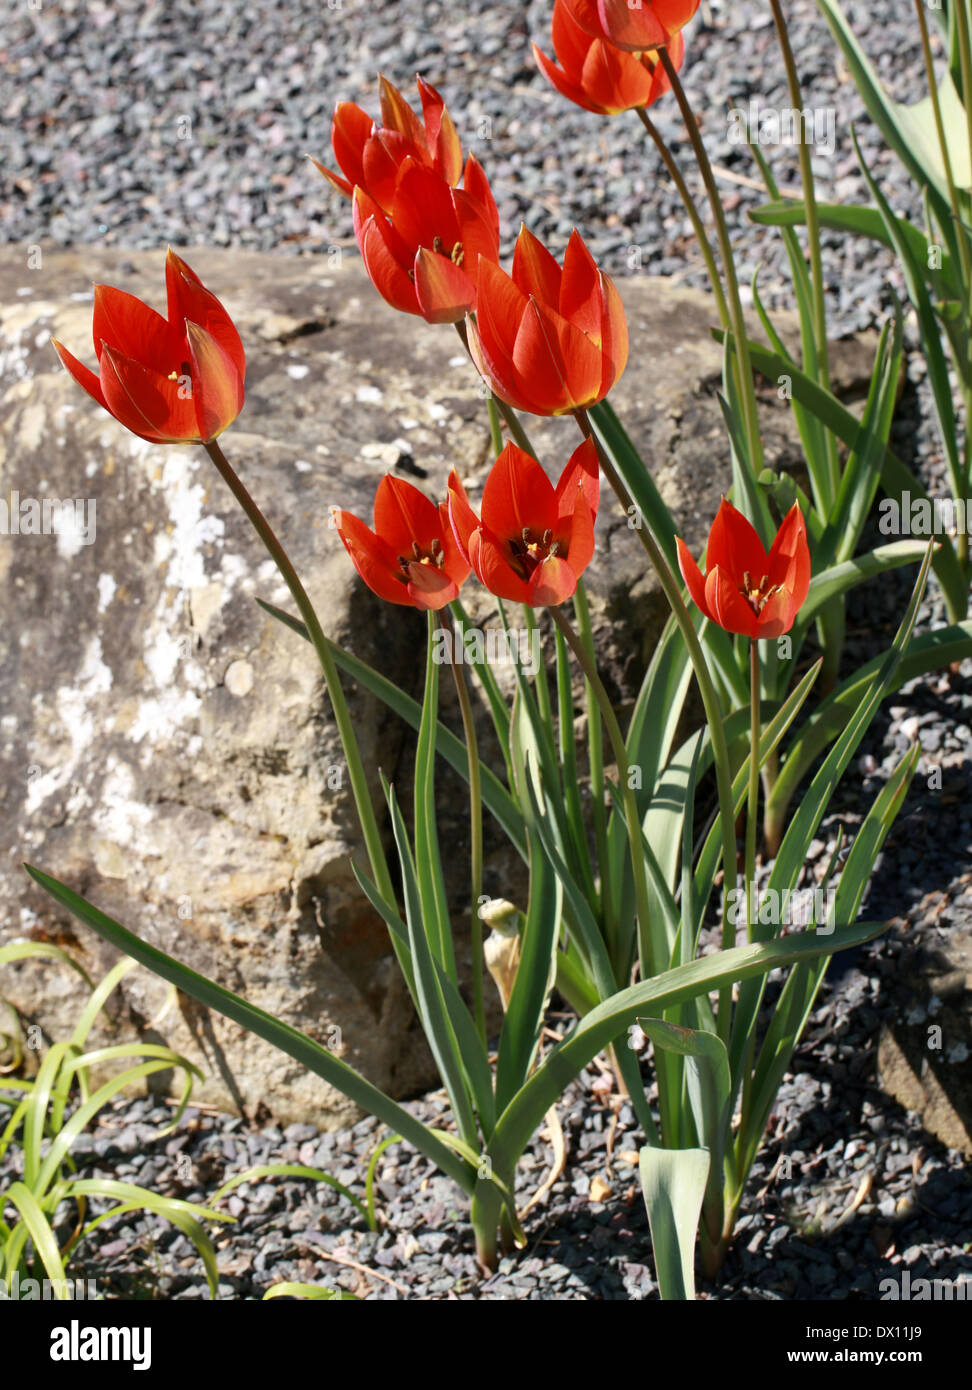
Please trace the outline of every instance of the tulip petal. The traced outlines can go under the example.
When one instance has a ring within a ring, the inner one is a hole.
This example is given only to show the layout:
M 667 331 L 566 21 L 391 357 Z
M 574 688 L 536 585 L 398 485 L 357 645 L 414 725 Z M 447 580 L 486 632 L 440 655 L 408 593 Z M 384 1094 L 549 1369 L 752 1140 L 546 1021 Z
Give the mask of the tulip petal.
M 460 548 L 452 524 L 450 510 L 450 501 L 444 501 L 439 504 L 439 529 L 438 534 L 441 541 L 444 558 L 442 567 L 459 588 L 469 576 L 471 567 L 464 550 Z
M 570 563 L 558 556 L 548 556 L 536 569 L 530 579 L 530 596 L 527 601 L 533 607 L 544 607 L 560 605 L 576 591 L 578 574 Z
M 679 567 L 683 578 L 696 605 L 707 618 L 712 618 L 706 597 L 706 582 L 697 563 L 682 538 L 676 537 L 676 544 Z
M 452 187 L 458 183 L 462 170 L 462 154 L 460 141 L 453 121 L 441 96 L 432 86 L 419 76 L 417 80 L 423 111 L 427 149 L 434 159 L 434 168 Z
M 602 357 L 602 375 L 600 393 L 602 399 L 621 376 L 627 364 L 629 343 L 626 319 L 620 295 L 613 281 L 602 272 L 600 276 L 602 292 L 602 325 L 599 335 Z
M 632 55 L 602 40 L 595 40 L 590 45 L 577 80 L 586 94 L 607 114 L 647 106 L 652 99 L 653 77 L 640 61 Z
M 414 601 L 409 594 L 397 555 L 354 514 L 332 507 L 331 519 L 359 575 L 373 592 L 383 599 L 404 606 L 414 606 Z
M 425 147 L 425 133 L 416 114 L 399 89 L 387 80 L 383 75 L 379 74 L 379 92 L 383 126 L 390 130 L 397 131 L 408 139 L 412 144 Z
M 508 546 L 504 546 L 489 532 L 479 527 L 470 537 L 469 554 L 472 567 L 483 585 L 496 596 L 513 602 L 530 603 L 530 585 L 514 571 L 508 557 Z
M 423 550 L 428 550 L 433 540 L 441 540 L 439 510 L 420 489 L 400 478 L 387 474 L 379 481 L 374 504 L 374 528 L 377 535 L 398 555 L 411 556 L 413 541 Z
M 559 299 L 552 304 L 564 317 L 590 337 L 596 345 L 600 347 L 603 312 L 601 279 L 597 264 L 576 228 L 572 231 L 565 253 Z
M 363 154 L 366 143 L 374 129 L 374 123 L 369 115 L 355 102 L 339 102 L 335 108 L 331 130 L 331 139 L 335 157 L 351 188 L 365 182 L 363 174 Z M 318 164 L 321 173 L 335 181 L 336 178 Z
M 394 237 L 392 230 L 383 215 L 379 217 L 370 217 L 359 230 L 358 237 L 359 248 L 367 271 L 377 290 L 393 308 L 419 315 L 420 310 L 414 284 L 406 268 L 397 260 L 392 248 Z
M 100 360 L 103 343 L 107 343 L 114 351 L 144 364 L 165 375 L 174 369 L 178 371 L 185 356 L 181 322 L 172 324 L 135 296 L 109 286 L 95 284 L 94 291 L 93 333 L 96 352 Z
M 416 607 L 425 610 L 439 611 L 458 596 L 458 586 L 444 569 L 432 564 L 413 561 L 407 565 L 408 581 L 407 590 Z
M 464 487 L 454 468 L 450 473 L 448 481 L 448 499 L 449 517 L 453 533 L 457 546 L 464 558 L 468 561 L 471 536 L 479 527 L 480 523 L 470 504 Z
M 349 198 L 353 195 L 353 185 L 349 182 L 324 166 L 321 162 L 312 156 L 308 156 L 321 175 L 342 195 Z
M 182 442 L 197 441 L 200 437 L 192 393 L 191 377 L 184 373 L 172 379 L 138 362 L 123 356 L 106 344 L 102 348 L 100 364 L 101 385 L 107 410 L 136 435 L 154 442 Z
M 577 81 L 571 79 L 566 73 L 544 54 L 534 42 L 532 46 L 533 55 L 538 67 L 552 85 L 566 98 L 583 109 L 600 114 L 609 114 L 607 109 L 591 100 Z
M 484 487 L 481 511 L 483 525 L 499 537 L 519 539 L 524 530 L 531 532 L 538 541 L 543 533 L 557 525 L 557 500 L 553 486 L 539 463 L 514 443 L 509 441 L 496 459 Z
M 71 354 L 58 340 L 52 339 L 52 343 L 63 365 L 81 387 L 100 405 L 105 409 L 109 409 L 105 400 L 99 376 Z
M 475 285 L 465 271 L 445 256 L 421 247 L 416 254 L 414 265 L 414 286 L 420 313 L 430 323 L 458 322 L 475 307 L 476 295 Z
M 791 596 L 794 604 L 793 616 L 807 597 L 811 574 L 811 563 L 804 519 L 798 504 L 794 503 L 781 524 L 770 551 L 767 569 L 770 586 L 782 585 Z
M 365 144 L 362 161 L 363 165 L 362 185 L 385 213 L 390 216 L 392 212 L 399 173 L 405 158 L 414 158 L 415 148 L 395 132 L 378 129 L 374 131 Z
M 756 584 L 768 571 L 768 558 L 758 534 L 745 515 L 723 498 L 709 533 L 706 554 L 707 573 L 719 565 L 731 578 L 737 588 L 742 583 L 744 574 L 748 571 Z
M 560 306 L 562 271 L 556 260 L 543 244 L 523 224 L 516 241 L 512 265 L 512 279 L 524 295 L 533 296 L 540 302 L 556 310 Z
M 797 611 L 798 605 L 794 603 L 792 595 L 785 590 L 779 590 L 766 601 L 757 620 L 757 634 L 759 638 L 773 639 L 789 631 L 792 626 Z
M 183 334 L 186 321 L 194 322 L 216 341 L 233 363 L 241 383 L 245 380 L 245 354 L 239 334 L 231 318 L 217 297 L 203 285 L 197 276 L 170 248 L 166 262 L 169 321 Z
M 669 36 L 661 17 L 660 8 L 653 0 L 643 0 L 639 6 L 630 5 L 628 0 L 597 0 L 597 9 L 604 36 L 617 47 L 635 52 L 657 47 L 666 43 Z
M 569 518 L 559 520 L 555 534 L 563 549 L 562 557 L 566 560 L 575 577 L 579 577 L 591 562 L 595 552 L 595 539 L 594 516 L 583 495 L 578 493 L 573 512 Z
M 752 607 L 739 590 L 738 583 L 719 566 L 707 570 L 705 582 L 705 596 L 707 609 L 713 620 L 727 631 L 753 637 L 757 635 L 757 617 Z
M 558 512 L 561 517 L 572 514 L 579 490 L 592 514 L 596 518 L 599 502 L 599 463 L 597 449 L 593 439 L 587 438 L 575 449 L 563 471 L 555 489 L 558 505 Z
M 531 299 L 523 316 L 513 349 L 513 361 L 519 383 L 533 399 L 532 409 L 539 413 L 557 414 L 592 404 L 598 397 L 602 374 L 601 353 L 585 334 L 562 316 Z
M 193 398 L 200 436 L 204 442 L 215 438 L 227 428 L 242 410 L 245 396 L 243 382 L 235 363 L 219 341 L 203 327 L 191 321 L 185 324 L 192 370 Z
M 470 154 L 467 158 L 463 178 L 463 190 L 482 207 L 487 221 L 492 231 L 495 242 L 499 245 L 499 218 L 497 206 L 491 188 L 484 170 L 474 155 Z
M 397 232 L 413 250 L 421 246 L 437 249 L 434 244 L 437 238 L 446 256 L 451 253 L 456 243 L 461 240 L 459 222 L 454 199 L 454 192 L 442 177 L 408 157 L 399 168 L 391 216 Z

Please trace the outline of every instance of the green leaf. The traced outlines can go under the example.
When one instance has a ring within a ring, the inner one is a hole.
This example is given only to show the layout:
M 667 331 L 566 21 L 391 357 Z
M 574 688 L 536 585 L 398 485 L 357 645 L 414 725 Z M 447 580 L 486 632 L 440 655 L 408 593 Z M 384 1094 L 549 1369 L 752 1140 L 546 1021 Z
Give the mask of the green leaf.
M 931 182 L 943 200 L 948 196 L 946 173 L 935 125 L 931 97 L 927 97 L 911 106 L 898 103 L 887 94 L 836 0 L 818 0 L 819 6 L 843 52 L 845 60 L 869 113 L 891 147 L 920 186 Z M 939 98 L 954 181 L 958 188 L 969 188 L 972 180 L 964 107 L 947 68 L 939 85 Z
M 877 183 L 873 177 L 858 144 L 856 134 L 852 132 L 858 159 L 872 195 L 885 221 L 904 273 L 909 295 L 917 316 L 922 346 L 934 399 L 940 434 L 948 465 L 950 482 L 954 498 L 964 497 L 965 481 L 959 456 L 957 440 L 958 430 L 946 356 L 942 345 L 935 313 L 924 280 L 923 262 L 927 260 L 927 254 L 917 261 L 908 242 L 900 233 L 898 223 Z M 967 364 L 962 363 L 963 375 L 967 375 Z
M 665 1300 L 695 1300 L 694 1261 L 695 1244 L 700 1211 L 710 1165 L 710 1155 L 706 1149 L 663 1149 L 643 1147 L 639 1155 L 640 1176 L 649 1219 L 656 1272 L 661 1298 Z
M 896 248 L 883 216 L 876 208 L 837 204 L 819 203 L 817 209 L 820 225 L 829 229 L 859 235 L 878 242 L 891 251 Z M 802 202 L 781 198 L 749 211 L 750 220 L 762 225 L 771 225 L 786 228 L 805 224 L 805 209 Z M 922 231 L 904 218 L 896 218 L 899 236 L 907 241 L 918 262 L 927 264 L 928 242 Z M 958 290 L 951 258 L 944 250 L 941 270 L 926 269 L 926 275 L 933 287 L 939 284 Z
M 199 1002 L 214 1009 L 291 1056 L 404 1137 L 458 1183 L 463 1190 L 470 1191 L 475 1181 L 467 1166 L 419 1121 L 340 1059 L 302 1033 L 194 971 L 140 939 L 61 882 L 33 866 L 25 864 L 26 871 L 50 896 L 119 950 L 131 956 Z
M 721 1232 L 723 1162 L 730 1131 L 731 1080 L 727 1048 L 714 1032 L 689 1028 L 657 1018 L 639 1019 L 640 1026 L 657 1048 L 685 1058 L 687 1093 L 699 1142 L 711 1158 L 705 1192 L 706 1207 L 716 1213 L 713 1232 L 717 1240 Z
M 800 625 L 805 628 L 829 602 L 864 581 L 905 565 L 921 562 L 928 546 L 925 541 L 903 540 L 890 543 L 822 570 L 811 579 L 807 598 L 799 614 Z
M 737 982 L 860 944 L 886 929 L 886 923 L 859 923 L 836 931 L 826 939 L 808 933 L 736 948 L 698 959 L 623 990 L 588 1013 L 561 1042 L 552 1049 L 502 1112 L 485 1152 L 498 1173 L 510 1173 L 537 1126 L 573 1078 L 644 1013 L 659 1015 L 671 1008 Z M 488 1223 L 488 1210 L 499 1210 L 500 1196 L 481 1181 L 476 1187 L 474 1199 L 480 1218 Z
M 54 1282 L 54 1294 L 59 1300 L 64 1298 L 63 1285 L 66 1277 L 57 1242 L 49 1221 L 31 1188 L 23 1182 L 15 1181 L 0 1198 L 0 1213 L 4 1201 L 9 1201 L 18 1211 L 22 1219 L 7 1241 L 4 1251 L 4 1265 L 11 1275 L 16 1268 L 22 1251 L 28 1237 L 32 1240 L 36 1251 L 42 1262 L 48 1278 Z
M 532 824 L 526 829 L 530 851 L 530 881 L 528 909 L 521 936 L 520 958 L 499 1042 L 496 1088 L 497 1106 L 501 1111 L 529 1074 L 539 1042 L 545 1009 L 556 976 L 556 953 L 561 921 L 562 891 L 560 882 Z M 518 792 L 521 805 L 537 806 L 544 791 L 533 724 L 521 691 L 517 690 L 511 722 L 511 758 L 519 780 Z

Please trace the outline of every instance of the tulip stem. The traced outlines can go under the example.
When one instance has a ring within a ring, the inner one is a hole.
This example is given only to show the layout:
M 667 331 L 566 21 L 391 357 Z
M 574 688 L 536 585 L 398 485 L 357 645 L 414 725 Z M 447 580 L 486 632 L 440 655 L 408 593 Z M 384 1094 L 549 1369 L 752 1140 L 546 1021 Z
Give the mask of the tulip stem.
M 606 924 L 613 921 L 612 888 L 608 852 L 602 731 L 594 689 L 585 672 L 585 693 L 587 708 L 588 757 L 592 796 L 592 808 L 595 842 L 597 847 L 602 921 Z M 574 595 L 574 608 L 580 637 L 589 653 L 594 651 L 590 609 L 585 586 L 581 577 Z
M 595 662 L 567 619 L 558 607 L 552 605 L 548 610 L 552 620 L 572 651 L 595 697 L 611 743 L 618 769 L 619 790 L 624 804 L 637 907 L 639 950 L 643 979 L 653 978 L 655 970 L 649 925 L 650 917 L 650 901 L 646 868 L 646 849 L 637 802 L 631 783 L 629 761 L 624 738 L 609 696 L 602 682 Z
M 341 741 L 357 811 L 376 887 L 390 906 L 397 902 L 353 725 L 329 642 L 322 629 L 313 606 L 285 550 L 268 522 L 223 453 L 218 442 L 214 439 L 202 445 L 243 510 L 276 565 L 296 604 L 318 657 Z
M 730 920 L 728 895 L 735 881 L 736 863 L 735 819 L 731 768 L 720 702 L 711 678 L 693 621 L 683 600 L 681 590 L 647 524 L 642 523 L 637 533 L 660 580 L 662 587 L 687 646 L 706 715 L 712 745 L 718 796 L 720 825 L 723 843 L 723 892 L 722 947 L 729 950 L 735 943 L 734 926 Z M 580 409 L 574 414 L 584 435 L 594 440 L 602 470 L 618 498 L 625 516 L 629 515 L 631 500 L 611 460 L 594 431 L 586 411 Z M 731 1024 L 731 985 L 719 991 L 718 1034 L 728 1046 Z M 683 930 L 688 930 L 692 924 L 683 923 Z
M 806 138 L 800 137 L 798 148 L 810 260 L 817 370 L 820 385 L 826 390 L 830 390 L 827 325 L 820 231 L 810 148 Z M 779 0 L 770 0 L 785 68 L 791 101 L 794 110 L 803 111 L 803 98 L 785 17 Z M 835 435 L 829 429 L 826 433 L 826 461 L 830 493 L 829 506 L 836 495 L 839 483 L 840 468 Z
M 659 51 L 659 56 L 677 100 L 707 193 L 716 227 L 729 299 L 729 307 L 740 371 L 740 385 L 742 406 L 750 457 L 749 464 L 755 478 L 761 470 L 763 455 L 758 422 L 753 374 L 734 258 L 724 210 L 702 137 L 695 116 L 667 50 L 663 47 Z
M 471 970 L 475 1023 L 482 1042 L 486 1046 L 486 1033 L 483 986 L 484 982 L 483 929 L 479 911 L 483 879 L 483 828 L 480 761 L 473 709 L 461 659 L 456 656 L 456 645 L 462 642 L 461 628 L 456 623 L 452 629 L 440 618 L 441 627 L 450 635 L 451 667 L 461 712 L 468 762 L 468 781 L 470 806 L 471 914 Z
M 750 641 L 750 698 L 751 732 L 745 853 L 745 879 L 747 942 L 752 944 L 755 913 L 754 902 L 756 842 L 759 783 L 760 706 L 760 675 L 758 641 L 754 637 Z
M 491 392 L 487 397 L 487 405 L 489 421 L 491 445 L 494 458 L 499 455 L 503 448 L 502 435 L 496 399 Z
M 713 250 L 695 200 L 670 149 L 644 108 L 637 108 L 637 114 L 648 134 L 654 143 L 683 203 L 691 221 L 699 247 L 705 263 L 721 323 L 724 329 L 730 328 L 730 319 L 726 300 Z

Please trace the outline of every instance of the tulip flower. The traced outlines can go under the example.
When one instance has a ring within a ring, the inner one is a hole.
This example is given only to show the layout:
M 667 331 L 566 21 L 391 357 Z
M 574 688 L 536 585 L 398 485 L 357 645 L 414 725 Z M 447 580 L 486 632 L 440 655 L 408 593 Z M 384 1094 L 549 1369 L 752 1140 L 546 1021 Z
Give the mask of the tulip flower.
M 594 554 L 594 529 L 599 493 L 598 461 L 594 443 L 588 438 L 574 451 L 555 488 L 536 460 L 512 443 L 507 444 L 494 463 L 484 487 L 480 520 L 473 512 L 462 484 L 453 470 L 449 482 L 449 509 L 456 540 L 483 585 L 498 597 L 538 607 L 561 604 L 575 592 L 577 581 Z
M 475 280 L 479 255 L 498 259 L 499 221 L 495 200 L 481 164 L 470 154 L 463 172 L 461 147 L 453 123 L 439 94 L 419 76 L 418 81 L 425 127 L 397 88 L 380 76 L 379 85 L 383 125 L 379 126 L 355 103 L 338 103 L 332 125 L 332 144 L 344 178 L 314 159 L 318 171 L 342 194 L 354 200 L 354 229 L 370 276 L 383 297 L 393 306 L 437 322 L 458 321 L 475 305 Z
M 808 593 L 811 565 L 804 519 L 796 503 L 784 517 L 768 556 L 756 531 L 743 514 L 723 499 L 708 536 L 705 577 L 681 539 L 676 540 L 680 570 L 694 601 L 706 617 L 727 631 L 755 638 L 775 638 L 789 631 Z
M 374 531 L 352 513 L 331 507 L 331 519 L 359 575 L 378 596 L 390 602 L 425 610 L 439 610 L 456 598 L 471 569 L 455 540 L 446 501 L 436 507 L 420 490 L 403 480 L 387 474 L 378 485 L 374 506 Z
M 515 407 L 539 415 L 555 415 L 584 409 L 602 399 L 622 373 L 627 360 L 628 342 L 624 311 L 614 283 L 597 266 L 576 229 L 570 236 L 562 269 L 548 250 L 523 226 L 515 246 L 511 277 L 494 264 L 481 260 L 475 333 L 470 335 L 470 346 L 477 366 L 496 396 Z
M 362 187 L 387 211 L 398 168 L 407 156 L 436 172 L 452 186 L 458 184 L 462 168 L 462 152 L 456 129 L 440 95 L 419 76 L 417 81 L 423 109 L 424 127 L 400 91 L 379 74 L 379 92 L 383 124 L 379 126 L 360 106 L 350 102 L 337 103 L 332 123 L 332 147 L 344 178 L 313 159 L 315 166 L 334 188 L 349 199 L 355 187 Z
M 52 342 L 64 366 L 91 397 L 137 436 L 157 443 L 210 442 L 237 417 L 244 403 L 245 356 L 239 335 L 226 310 L 189 267 L 170 249 L 166 257 L 167 319 L 127 292 L 103 285 L 94 286 L 93 339 L 100 372 L 94 373 L 56 340 Z
M 476 307 L 480 264 L 498 260 L 498 224 L 483 201 L 448 184 L 444 179 L 409 156 L 400 166 L 388 212 L 360 185 L 354 189 L 353 214 L 355 233 L 368 274 L 381 295 L 392 307 L 425 317 L 430 322 L 457 322 Z
M 579 27 L 592 37 L 604 40 L 618 48 L 637 53 L 670 45 L 677 34 L 699 9 L 700 0 L 579 0 L 578 0 L 562 0 Z
M 563 95 L 584 109 L 607 115 L 652 105 L 670 86 L 670 81 L 658 59 L 657 50 L 647 50 L 636 56 L 601 38 L 596 38 L 578 23 L 567 0 L 556 0 L 552 24 L 552 40 L 556 62 L 547 57 L 536 44 L 532 45 L 535 60 L 546 77 Z M 681 67 L 684 56 L 684 39 L 680 33 L 674 35 L 669 46 L 669 54 L 676 69 Z

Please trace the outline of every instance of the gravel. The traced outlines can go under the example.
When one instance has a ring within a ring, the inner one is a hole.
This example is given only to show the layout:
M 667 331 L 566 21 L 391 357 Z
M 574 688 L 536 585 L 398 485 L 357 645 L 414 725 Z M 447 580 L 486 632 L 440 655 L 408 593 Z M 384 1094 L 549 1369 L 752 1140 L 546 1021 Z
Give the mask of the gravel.
M 508 4 L 469 0 L 460 8 L 434 0 L 290 0 L 284 5 L 237 0 L 66 1 L 5 16 L 0 29 L 0 239 L 44 244 L 219 245 L 309 253 L 352 242 L 349 209 L 303 158 L 308 151 L 330 163 L 329 126 L 335 101 L 356 100 L 377 114 L 376 71 L 410 91 L 416 70 L 441 89 L 452 110 L 463 144 L 483 161 L 499 202 L 507 252 L 521 220 L 559 249 L 576 222 L 607 269 L 616 274 L 667 273 L 700 285 L 705 277 L 684 210 L 634 114 L 608 120 L 580 110 L 555 93 L 533 64 L 530 39 L 549 49 L 550 0 Z M 729 104 L 765 110 L 790 106 L 766 0 L 708 0 L 689 29 L 684 82 L 704 127 L 741 254 L 745 284 L 758 264 L 769 302 L 778 300 L 788 279 L 777 233 L 747 224 L 746 209 L 765 199 L 746 184 L 759 176 L 748 150 L 730 142 Z M 920 212 L 903 169 L 882 149 L 812 0 L 794 0 L 787 9 L 807 106 L 815 111 L 821 138 L 813 153 L 821 200 L 868 201 L 851 140 L 852 123 L 859 122 L 864 151 L 893 207 Z M 901 0 L 851 0 L 847 9 L 883 77 L 900 101 L 922 96 L 923 70 L 915 17 Z M 889 260 L 868 244 L 827 235 L 825 265 L 835 325 L 850 331 L 870 324 L 885 301 Z M 654 118 L 698 188 L 675 100 L 669 95 L 652 109 Z M 797 185 L 793 151 L 765 145 L 782 188 Z
M 613 274 L 670 274 L 689 283 L 704 283 L 682 210 L 633 116 L 604 122 L 556 97 L 532 66 L 529 38 L 548 44 L 550 4 L 501 5 L 470 0 L 461 9 L 431 0 L 287 0 L 84 3 L 67 3 L 6 15 L 0 29 L 0 240 L 46 244 L 227 245 L 310 255 L 350 241 L 349 211 L 302 160 L 305 150 L 327 157 L 330 110 L 337 99 L 356 99 L 375 111 L 375 69 L 404 86 L 418 69 L 447 96 L 465 146 L 482 158 L 499 201 L 508 249 L 521 217 L 556 249 L 576 222 Z M 967 793 L 972 771 L 972 663 L 909 684 L 880 710 L 820 832 L 813 863 L 825 865 L 839 825 L 852 833 L 867 803 L 917 736 L 922 763 L 863 905 L 866 916 L 892 921 L 881 940 L 835 961 L 778 1102 L 748 1188 L 735 1244 L 717 1282 L 700 1286 L 702 1297 L 725 1299 L 878 1299 L 882 1278 L 972 1274 L 972 1183 L 961 1155 L 945 1149 L 876 1087 L 874 1050 L 882 1022 L 923 1017 L 920 959 L 972 916 L 972 820 Z M 253 1183 L 223 1201 L 237 1224 L 216 1231 L 222 1298 L 255 1298 L 281 1279 L 319 1282 L 373 1299 L 648 1299 L 658 1297 L 634 1158 L 639 1140 L 630 1110 L 593 1065 L 572 1085 L 559 1109 L 569 1152 L 565 1172 L 525 1220 L 528 1247 L 484 1282 L 477 1273 L 463 1195 L 404 1144 L 388 1148 L 378 1166 L 376 1233 L 334 1189 L 293 1178 Z M 371 1118 L 337 1135 L 190 1109 L 175 1136 L 158 1136 L 172 1109 L 150 1097 L 120 1101 L 73 1148 L 84 1174 L 123 1176 L 169 1194 L 203 1202 L 231 1175 L 252 1164 L 280 1161 L 320 1166 L 359 1193 L 380 1128 Z M 767 5 L 710 0 L 690 30 L 685 84 L 701 113 L 747 277 L 759 263 L 768 302 L 786 300 L 788 280 L 776 233 L 748 225 L 745 212 L 758 201 L 749 154 L 730 145 L 723 101 L 788 106 Z M 811 0 L 787 4 L 807 104 L 834 113 L 835 150 L 815 154 L 822 198 L 867 201 L 849 134 L 857 121 L 865 154 L 896 211 L 919 215 L 907 178 L 869 125 Z M 156 1217 L 130 1214 L 106 1221 L 77 1252 L 76 1275 L 96 1279 L 107 1297 L 205 1298 L 203 1269 L 188 1239 Z M 852 332 L 879 323 L 898 275 L 872 245 L 824 235 L 832 333 Z M 902 0 L 853 0 L 846 8 L 882 76 L 900 100 L 916 100 L 924 86 L 916 26 Z M 905 606 L 909 570 L 854 593 L 848 608 L 848 669 L 886 645 Z M 922 362 L 912 353 L 894 442 L 934 492 L 944 490 L 942 452 L 930 417 Z M 517 1173 L 524 1204 L 549 1171 L 553 1150 L 539 1134 Z M 665 99 L 653 115 L 679 156 L 688 157 L 673 101 Z M 445 1099 L 439 1093 L 408 1102 L 422 1120 L 442 1123 Z M 945 614 L 934 588 L 921 609 L 920 627 L 940 626 Z M 783 187 L 796 184 L 794 158 L 768 148 Z M 0 1162 L 0 1186 L 14 1174 L 16 1153 Z

